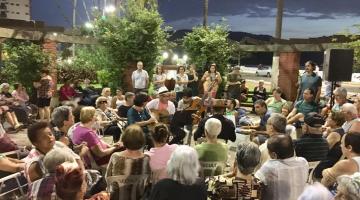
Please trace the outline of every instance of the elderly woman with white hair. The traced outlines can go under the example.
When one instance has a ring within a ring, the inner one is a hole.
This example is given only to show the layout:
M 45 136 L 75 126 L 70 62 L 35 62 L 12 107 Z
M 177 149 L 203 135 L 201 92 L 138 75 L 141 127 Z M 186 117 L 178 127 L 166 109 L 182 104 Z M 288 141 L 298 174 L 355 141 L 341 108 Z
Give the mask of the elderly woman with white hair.
M 170 178 L 163 179 L 158 182 L 154 186 L 149 199 L 152 200 L 166 199 L 177 200 L 207 200 L 206 188 L 204 182 L 200 181 L 198 174 L 200 167 L 197 154 L 195 150 L 189 146 L 181 145 L 176 148 L 168 162 L 167 169 L 168 174 Z
M 222 166 L 226 163 L 228 154 L 228 148 L 226 144 L 218 141 L 217 137 L 221 131 L 222 125 L 219 119 L 211 118 L 206 121 L 205 126 L 205 132 L 206 142 L 195 146 L 195 148 L 198 154 L 200 163 L 203 169 L 203 176 L 212 176 L 222 174 L 223 170 Z M 217 165 L 213 164 L 217 162 Z
M 347 97 L 347 92 L 346 88 L 340 87 L 339 87 L 335 89 L 334 92 L 335 103 L 331 109 L 330 108 L 330 101 L 329 103 L 326 107 L 322 109 L 322 115 L 326 116 L 330 111 L 337 112 L 339 112 L 344 104 L 348 102 Z
M 238 145 L 237 149 L 234 173 L 230 176 L 236 175 L 233 177 L 228 178 L 225 176 L 220 176 L 210 177 L 208 181 L 208 194 L 211 199 L 262 199 L 261 196 L 263 186 L 257 178 L 255 178 L 253 174 L 256 167 L 259 163 L 261 154 L 259 148 L 255 143 L 251 142 L 243 142 Z
M 342 199 L 351 200 L 358 200 L 360 197 L 360 173 L 358 172 L 350 176 L 348 175 L 344 175 L 337 178 L 337 182 L 338 184 L 337 189 L 337 193 L 335 197 L 335 200 L 344 200 Z

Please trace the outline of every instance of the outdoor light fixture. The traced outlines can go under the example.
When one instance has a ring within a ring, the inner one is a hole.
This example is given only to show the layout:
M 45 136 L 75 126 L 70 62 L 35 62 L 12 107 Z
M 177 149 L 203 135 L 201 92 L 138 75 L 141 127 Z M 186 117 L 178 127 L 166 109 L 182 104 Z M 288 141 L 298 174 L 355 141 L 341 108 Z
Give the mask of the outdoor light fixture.
M 66 61 L 67 63 L 71 65 L 73 62 L 72 58 L 68 58 Z
M 166 59 L 169 57 L 169 54 L 166 52 L 163 52 L 162 56 L 165 60 Z
M 185 62 L 188 60 L 188 56 L 186 55 L 185 56 L 184 54 L 183 59 Z
M 86 22 L 85 25 L 86 28 L 90 29 L 94 28 L 94 25 L 90 22 Z
M 106 13 L 111 13 L 115 12 L 116 9 L 115 6 L 111 5 L 107 6 L 106 6 L 104 10 Z
M 179 60 L 178 59 L 178 55 L 176 54 L 174 54 L 172 59 L 175 61 Z
M 59 35 L 55 32 L 54 31 L 53 36 L 57 37 L 55 36 Z

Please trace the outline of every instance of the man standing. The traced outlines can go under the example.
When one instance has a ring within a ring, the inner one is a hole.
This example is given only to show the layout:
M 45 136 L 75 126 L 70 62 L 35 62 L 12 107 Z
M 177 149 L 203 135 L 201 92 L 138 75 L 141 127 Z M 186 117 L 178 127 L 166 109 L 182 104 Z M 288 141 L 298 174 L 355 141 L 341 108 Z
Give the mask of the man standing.
M 146 90 L 148 86 L 149 80 L 149 76 L 147 72 L 148 71 L 143 70 L 143 63 L 142 61 L 138 61 L 137 64 L 137 70 L 135 70 L 132 74 L 131 79 L 132 77 L 132 83 L 134 90 L 134 91 L 136 94 L 143 91 L 146 92 Z
M 240 91 L 240 86 L 242 79 L 240 72 L 240 66 L 235 66 L 232 72 L 228 74 L 227 81 L 228 87 L 227 92 L 228 90 L 228 96 L 229 98 L 238 99 L 238 101 L 240 96 L 239 89 Z
M 298 84 L 298 90 L 297 101 L 303 100 L 303 95 L 302 95 L 307 88 L 311 88 L 314 92 L 315 96 L 315 102 L 319 102 L 320 98 L 321 88 L 322 84 L 322 80 L 320 76 L 319 76 L 314 72 L 316 68 L 316 64 L 312 61 L 307 61 L 305 64 L 305 72 L 300 78 Z

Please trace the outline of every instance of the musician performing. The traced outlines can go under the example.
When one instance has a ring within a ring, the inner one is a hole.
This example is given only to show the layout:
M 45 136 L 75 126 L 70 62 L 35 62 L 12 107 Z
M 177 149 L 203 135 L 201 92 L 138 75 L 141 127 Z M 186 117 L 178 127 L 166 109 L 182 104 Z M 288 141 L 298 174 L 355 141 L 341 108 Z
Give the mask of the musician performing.
M 205 72 L 201 80 L 203 81 L 204 96 L 205 95 L 214 98 L 216 97 L 217 91 L 222 80 L 220 73 L 216 70 L 216 65 L 214 62 L 209 68 L 209 70 Z
M 142 93 L 137 94 L 134 99 L 134 104 L 129 110 L 127 114 L 128 125 L 135 124 L 141 126 L 145 135 L 146 143 L 147 148 L 149 149 L 153 147 L 153 143 L 151 139 L 148 126 L 152 124 L 154 124 L 158 121 L 153 117 L 151 116 L 150 112 L 145 106 L 149 99 L 149 96 L 145 93 L 140 92 Z
M 161 122 L 165 124 L 170 124 L 171 116 L 173 116 L 175 112 L 175 107 L 174 103 L 169 100 L 170 96 L 170 94 L 168 90 L 165 86 L 163 86 L 159 88 L 158 93 L 159 98 L 154 99 L 147 103 L 146 107 L 150 110 L 152 115 L 156 118 L 158 122 Z

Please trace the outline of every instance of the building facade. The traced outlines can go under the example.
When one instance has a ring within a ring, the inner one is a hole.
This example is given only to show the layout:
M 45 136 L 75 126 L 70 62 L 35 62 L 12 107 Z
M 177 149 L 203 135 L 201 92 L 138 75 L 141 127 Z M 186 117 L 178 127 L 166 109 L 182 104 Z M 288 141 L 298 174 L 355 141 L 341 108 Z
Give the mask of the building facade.
M 31 19 L 31 12 L 30 14 L 31 6 L 31 0 L 0 0 L 0 19 L 12 19 L 30 21 Z

